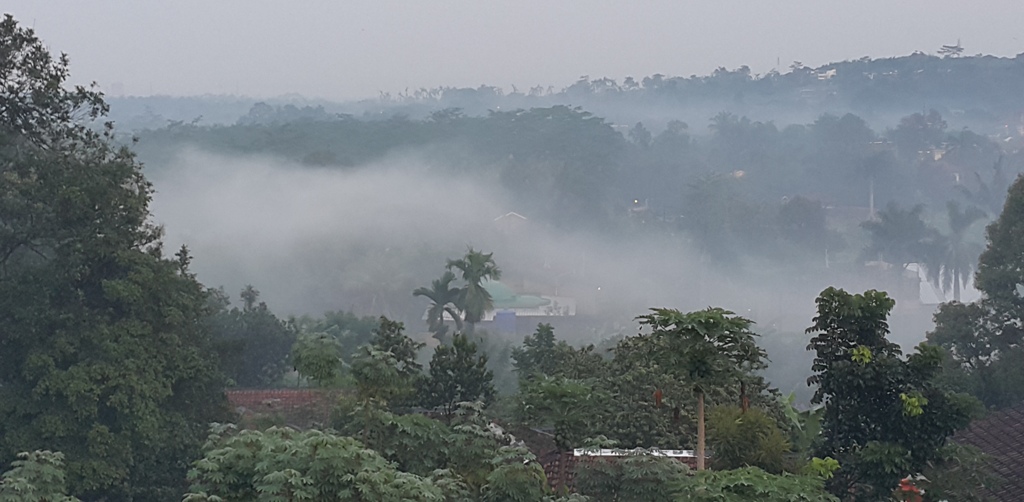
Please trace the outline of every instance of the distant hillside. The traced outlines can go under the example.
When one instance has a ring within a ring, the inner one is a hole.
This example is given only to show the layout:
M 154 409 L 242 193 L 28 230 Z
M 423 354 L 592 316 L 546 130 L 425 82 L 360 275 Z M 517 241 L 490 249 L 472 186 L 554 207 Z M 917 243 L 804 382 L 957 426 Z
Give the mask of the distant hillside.
M 111 98 L 112 116 L 124 130 L 154 129 L 176 122 L 209 124 L 270 123 L 300 120 L 331 120 L 342 114 L 361 118 L 387 118 L 397 115 L 418 119 L 445 108 L 457 108 L 470 117 L 484 115 L 490 111 L 563 105 L 580 106 L 617 124 L 632 124 L 642 121 L 658 130 L 673 119 L 700 125 L 722 111 L 761 121 L 773 121 L 781 125 L 811 122 L 823 113 L 855 113 L 874 127 L 887 125 L 908 114 L 936 109 L 955 127 L 967 127 L 985 134 L 997 134 L 1007 127 L 1019 126 L 1024 109 L 1024 54 L 1011 58 L 978 55 L 969 57 L 938 56 L 917 53 L 902 57 L 836 62 L 811 69 L 795 62 L 783 73 L 752 74 L 748 66 L 730 70 L 721 68 L 705 76 L 673 77 L 657 74 L 637 79 L 628 77 L 621 81 L 585 76 L 564 88 L 501 89 L 497 87 L 420 89 L 356 102 L 336 103 L 290 96 L 260 101 L 251 98 L 228 96 L 172 97 L 161 96 Z

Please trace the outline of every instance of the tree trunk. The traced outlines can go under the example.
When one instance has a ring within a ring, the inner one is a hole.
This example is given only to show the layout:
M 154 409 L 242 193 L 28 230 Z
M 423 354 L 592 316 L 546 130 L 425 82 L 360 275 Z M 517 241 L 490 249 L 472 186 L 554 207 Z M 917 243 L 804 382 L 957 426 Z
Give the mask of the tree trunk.
M 874 180 L 874 176 L 869 174 L 869 219 L 873 221 L 875 218 L 875 213 Z
M 698 392 L 697 397 L 698 401 L 697 414 L 697 447 L 696 451 L 697 463 L 697 470 L 700 471 L 705 470 L 705 431 L 704 408 L 704 392 Z
M 456 326 L 456 329 L 460 334 L 464 334 L 464 330 L 463 321 L 459 313 L 455 311 L 449 312 L 453 319 Z

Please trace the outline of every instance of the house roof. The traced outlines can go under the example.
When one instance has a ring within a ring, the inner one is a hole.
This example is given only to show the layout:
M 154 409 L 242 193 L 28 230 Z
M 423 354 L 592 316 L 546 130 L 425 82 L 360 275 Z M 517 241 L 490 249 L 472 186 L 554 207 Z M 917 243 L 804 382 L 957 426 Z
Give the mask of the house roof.
M 505 214 L 494 219 L 496 222 L 501 220 L 508 219 L 523 220 L 524 222 L 527 218 L 513 211 Z
M 261 416 L 279 420 L 290 426 L 305 429 L 317 424 L 324 424 L 329 421 L 331 409 L 337 398 L 337 392 L 319 389 L 301 389 L 288 388 L 284 389 L 230 389 L 225 392 L 229 404 L 244 425 L 250 424 Z
M 495 310 L 521 308 L 535 308 L 550 304 L 550 300 L 542 297 L 530 295 L 518 295 L 510 288 L 502 282 L 494 280 L 486 280 L 481 283 L 484 288 L 491 296 Z
M 578 449 L 567 452 L 548 451 L 542 455 L 538 455 L 538 460 L 542 463 L 550 488 L 557 493 L 564 492 L 572 492 L 577 471 L 581 464 L 588 464 L 596 462 L 614 462 L 622 458 L 638 454 L 641 450 L 591 450 Z M 644 452 L 642 454 L 670 458 L 681 462 L 692 469 L 696 469 L 696 457 L 692 451 L 680 450 L 654 450 Z
M 957 433 L 953 439 L 960 444 L 975 446 L 990 457 L 989 462 L 993 472 L 1003 478 L 1003 482 L 990 493 L 995 501 L 1019 501 L 1024 490 L 1024 402 L 1014 407 L 991 413 L 983 418 L 972 422 L 968 428 Z

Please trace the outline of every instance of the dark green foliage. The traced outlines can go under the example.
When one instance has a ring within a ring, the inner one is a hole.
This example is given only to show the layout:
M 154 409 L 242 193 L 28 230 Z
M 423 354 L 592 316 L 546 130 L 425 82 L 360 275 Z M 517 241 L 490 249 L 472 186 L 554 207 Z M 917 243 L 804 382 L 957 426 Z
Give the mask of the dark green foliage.
M 696 450 L 698 471 L 704 469 L 705 446 L 704 415 L 705 398 L 708 390 L 725 382 L 740 382 L 745 385 L 745 380 L 751 380 L 752 372 L 765 368 L 766 353 L 755 342 L 755 334 L 749 329 L 753 322 L 724 309 L 710 307 L 705 310 L 684 314 L 674 309 L 651 309 L 653 313 L 638 318 L 641 324 L 650 326 L 653 330 L 649 336 L 653 342 L 647 350 L 647 355 L 660 366 L 663 371 L 677 379 L 691 382 L 697 399 L 697 441 Z
M 289 367 L 288 354 L 296 340 L 295 328 L 277 318 L 263 302 L 258 302 L 259 292 L 251 286 L 247 286 L 241 293 L 243 304 L 242 308 L 227 309 L 227 300 L 222 291 L 214 290 L 211 294 L 219 311 L 210 318 L 211 331 L 221 357 L 221 369 L 238 387 L 259 388 L 272 387 L 280 384 L 281 378 Z
M 419 351 L 424 344 L 411 340 L 404 333 L 404 326 L 401 322 L 392 321 L 382 316 L 371 340 L 371 344 L 360 346 L 352 360 L 351 375 L 355 381 L 358 400 L 387 403 L 393 406 L 407 405 L 423 377 L 422 366 L 417 361 Z
M 392 353 L 381 350 L 372 346 L 363 346 L 353 360 L 351 367 L 351 373 L 356 385 L 356 398 L 365 401 L 377 401 L 385 403 L 400 401 L 413 391 L 414 380 L 399 371 L 399 363 Z
M 552 325 L 540 323 L 533 334 L 526 336 L 521 347 L 513 348 L 511 355 L 513 365 L 521 381 L 543 376 L 554 377 L 564 377 L 574 379 L 584 379 L 598 377 L 602 375 L 606 365 L 604 359 L 594 351 L 593 344 L 576 350 L 563 340 L 556 341 Z
M 968 306 L 954 302 L 942 305 L 935 315 L 935 329 L 928 334 L 928 341 L 943 348 L 949 356 L 944 379 L 981 400 L 986 406 L 998 408 L 1015 405 L 1024 399 L 1024 329 L 1020 326 L 1024 315 L 1024 258 L 1022 254 L 1024 242 L 1021 237 L 1024 226 L 1024 176 L 1014 182 L 1010 189 L 1003 212 L 987 229 L 988 246 L 979 259 L 975 285 L 983 292 L 983 299 Z
M 512 353 L 513 365 L 521 379 L 528 379 L 537 374 L 551 376 L 558 374 L 562 370 L 563 358 L 559 356 L 565 350 L 558 350 L 569 346 L 563 341 L 556 343 L 554 331 L 550 324 L 539 323 L 534 333 L 525 337 L 522 346 L 513 349 Z
M 63 464 L 63 454 L 57 452 L 41 451 L 19 453 L 11 468 L 0 476 L 0 502 L 78 502 L 79 499 L 67 495 L 64 469 Z
M 923 345 L 904 361 L 898 346 L 888 341 L 887 315 L 895 303 L 882 292 L 871 291 L 856 295 L 828 287 L 817 299 L 818 313 L 807 333 L 817 333 L 807 348 L 816 352 L 810 383 L 819 386 L 813 402 L 824 403 L 821 443 L 817 447 L 816 456 L 836 458 L 841 467 L 828 485 L 834 494 L 854 493 L 861 500 L 885 500 L 896 487 L 902 477 L 920 472 L 939 456 L 947 438 L 969 422 L 973 406 L 970 398 L 945 391 L 936 381 L 942 358 L 937 348 Z
M 482 502 L 529 502 L 542 500 L 549 491 L 545 474 L 543 468 L 532 453 L 524 447 L 518 446 L 502 446 L 490 461 L 492 469 L 487 478 L 487 483 L 482 490 Z
M 741 469 L 722 471 L 705 471 L 698 473 L 692 478 L 684 478 L 673 481 L 675 489 L 675 500 L 689 502 L 747 502 L 751 501 L 776 502 L 839 502 L 838 498 L 825 492 L 822 478 L 790 474 L 772 475 L 754 467 Z
M 379 325 L 379 318 L 370 316 L 359 317 L 350 312 L 340 311 L 328 311 L 320 318 L 314 318 L 306 316 L 296 319 L 292 322 L 297 328 L 299 332 L 320 333 L 326 333 L 338 340 L 342 347 L 342 359 L 349 364 L 358 347 L 370 343 L 376 329 Z
M 998 219 L 987 228 L 988 246 L 980 256 L 976 278 L 977 288 L 985 293 L 986 298 L 992 309 L 1003 319 L 1009 318 L 1020 319 L 1024 318 L 1024 293 L 1024 241 L 1024 175 L 1011 185 L 1003 210 Z M 1005 337 L 1009 339 L 1007 344 L 1020 343 L 1022 336 L 1020 328 L 1013 330 L 1004 325 Z
M 981 401 L 986 407 L 998 409 L 1019 404 L 1024 398 L 1024 347 L 1018 344 L 1005 344 L 1015 335 L 1011 334 L 1017 328 L 1011 324 L 1004 326 L 984 299 L 979 302 L 964 304 L 954 302 L 942 304 L 934 317 L 935 329 L 927 335 L 928 342 L 942 348 L 945 358 L 942 379 L 945 385 L 958 391 L 969 393 Z
M 466 335 L 456 333 L 450 345 L 440 345 L 436 348 L 430 363 L 429 376 L 423 382 L 419 397 L 427 408 L 438 409 L 449 422 L 458 402 L 479 401 L 488 404 L 493 400 L 495 392 L 492 382 L 494 373 L 487 369 L 487 354 L 477 355 L 476 344 L 468 339 Z
M 291 360 L 294 367 L 300 376 L 314 381 L 321 387 L 337 383 L 341 375 L 342 366 L 341 355 L 341 346 L 337 339 L 325 333 L 302 333 L 294 343 L 291 353 Z
M 654 358 L 665 369 L 675 375 L 695 382 L 695 390 L 716 380 L 740 379 L 747 372 L 764 368 L 765 353 L 755 343 L 756 334 L 749 330 L 753 322 L 721 308 L 710 308 L 685 314 L 675 309 L 651 309 L 653 313 L 638 317 L 640 324 L 650 326 L 652 330 L 649 336 L 653 344 L 648 355 Z
M 210 502 L 225 500 L 277 501 L 281 500 L 338 501 L 444 501 L 440 489 L 429 479 L 401 471 L 373 450 L 367 449 L 355 439 L 315 430 L 300 432 L 287 428 L 271 428 L 265 431 L 236 431 L 232 426 L 215 426 L 205 446 L 203 458 L 195 462 L 187 477 L 193 485 L 184 500 L 188 502 Z
M 471 333 L 474 325 L 481 320 L 485 313 L 493 308 L 493 301 L 489 292 L 483 287 L 483 280 L 497 280 L 501 278 L 501 271 L 493 259 L 493 253 L 484 253 L 470 248 L 463 258 L 456 260 L 448 260 L 447 265 L 448 270 L 457 269 L 465 283 L 461 290 L 461 294 L 457 303 L 465 315 L 465 320 L 469 324 Z
M 922 484 L 929 500 L 941 501 L 986 502 L 990 500 L 985 492 L 989 492 L 998 487 L 1004 482 L 994 471 L 988 457 L 975 447 L 958 445 L 951 443 L 942 448 L 937 459 L 922 473 L 927 481 Z M 979 488 L 985 488 L 984 492 Z
M 612 361 L 605 361 L 590 347 L 575 350 L 563 341 L 556 340 L 548 326 L 541 325 L 536 333 L 525 340 L 524 345 L 514 351 L 515 364 L 520 374 L 520 391 L 516 398 L 516 417 L 531 426 L 554 427 L 556 445 L 563 449 L 579 447 L 587 437 L 602 435 L 626 447 L 693 448 L 697 430 L 696 407 L 693 397 L 698 381 L 675 367 L 666 352 L 668 341 L 653 335 L 627 337 L 616 344 Z M 771 410 L 783 420 L 781 408 L 776 397 L 767 391 L 764 380 L 748 372 L 751 365 L 744 364 L 737 368 L 736 378 L 723 377 L 702 380 L 706 400 L 715 404 L 735 404 L 741 401 L 742 384 L 746 385 L 747 395 L 753 404 Z
M 516 403 L 516 417 L 531 426 L 554 427 L 556 445 L 562 449 L 579 448 L 586 437 L 602 434 L 623 445 L 638 447 L 680 448 L 693 444 L 685 431 L 693 431 L 691 413 L 681 411 L 673 396 L 690 396 L 690 390 L 681 386 L 665 373 L 656 369 L 641 351 L 647 339 L 628 338 L 618 343 L 613 362 L 606 362 L 590 347 L 574 349 L 562 340 L 556 340 L 550 325 L 539 325 L 536 333 L 526 337 L 522 346 L 514 349 L 512 356 L 520 380 Z M 661 388 L 668 397 L 662 407 L 656 406 L 653 393 Z M 680 417 L 673 415 L 674 407 Z
M 623 447 L 664 448 L 671 449 L 694 448 L 697 429 L 696 410 L 692 381 L 676 378 L 648 356 L 652 340 L 644 337 L 630 337 L 619 343 L 615 350 L 615 358 L 611 362 L 605 375 L 597 381 L 598 389 L 609 396 L 599 408 L 599 412 L 588 418 L 596 423 L 595 429 Z M 716 398 L 735 400 L 736 386 L 724 385 L 711 391 Z M 660 406 L 656 396 L 659 390 L 663 394 Z M 726 398 L 725 393 L 733 394 Z
M 415 342 L 404 335 L 402 323 L 392 321 L 382 316 L 379 327 L 374 331 L 373 344 L 361 346 L 354 357 L 349 371 L 355 386 L 355 395 L 350 399 L 343 400 L 343 415 L 361 414 L 358 418 L 362 424 L 361 439 L 367 441 L 371 430 L 374 416 L 384 410 L 406 409 L 410 406 L 418 404 L 415 392 L 422 384 L 424 378 L 421 365 L 416 362 L 417 353 L 423 344 Z
M 795 396 L 790 394 L 783 405 L 783 414 L 788 421 L 788 428 L 791 446 L 797 452 L 806 454 L 812 451 L 815 444 L 821 437 L 821 421 L 823 413 L 823 407 L 812 408 L 800 411 L 794 406 Z
M 445 340 L 448 328 L 444 323 L 446 315 L 452 318 L 458 332 L 462 332 L 462 318 L 460 313 L 462 301 L 462 290 L 451 288 L 451 282 L 455 280 L 455 274 L 449 270 L 444 273 L 440 279 L 432 281 L 430 288 L 420 287 L 413 291 L 413 296 L 424 296 L 432 302 L 427 312 L 428 327 L 438 340 Z
M 625 450 L 624 456 L 599 458 L 585 457 L 578 459 L 575 475 L 573 479 L 574 489 L 579 493 L 588 497 L 595 502 L 611 501 L 626 502 L 643 502 L 659 500 L 673 500 L 673 489 L 671 484 L 688 476 L 689 468 L 677 459 L 653 455 L 649 449 Z
M 462 477 L 469 488 L 478 494 L 488 482 L 488 478 L 495 465 L 490 462 L 497 456 L 498 450 L 501 446 L 509 444 L 511 438 L 500 429 L 491 426 L 491 422 L 485 416 L 480 403 L 460 403 L 450 426 L 452 432 L 449 438 L 449 467 Z
M 371 402 L 356 402 L 344 399 L 334 414 L 333 426 L 343 434 L 360 438 L 364 444 L 397 465 L 400 470 L 428 477 L 433 471 L 450 467 L 450 458 L 453 450 L 451 429 L 441 422 L 419 414 L 404 415 L 393 413 Z
M 553 426 L 556 446 L 564 452 L 580 446 L 586 438 L 609 433 L 599 429 L 599 425 L 607 425 L 601 420 L 610 407 L 610 396 L 604 389 L 600 382 L 591 380 L 574 380 L 561 377 L 552 377 L 540 376 L 534 379 L 522 381 L 517 401 L 517 410 L 518 418 L 525 423 L 541 426 Z
M 430 475 L 433 480 L 446 494 L 446 500 L 463 501 L 494 500 L 541 500 L 548 492 L 542 468 L 530 452 L 521 447 L 507 447 L 513 438 L 485 419 L 479 403 L 460 403 L 449 425 L 420 415 L 398 415 L 371 405 L 360 404 L 339 415 L 336 424 L 342 432 L 363 438 L 364 443 L 403 470 L 417 474 Z
M 405 378 L 414 378 L 422 374 L 422 365 L 417 362 L 419 350 L 423 348 L 423 343 L 414 341 L 404 334 L 404 324 L 381 316 L 377 327 L 373 332 L 373 336 L 370 341 L 373 349 L 389 353 L 394 358 L 397 372 Z
M 205 426 L 223 413 L 222 381 L 216 367 L 216 354 L 203 321 L 209 313 L 205 290 L 188 271 L 189 256 L 183 248 L 175 260 L 163 258 L 158 229 L 147 223 L 151 189 L 131 151 L 113 145 L 109 127 L 98 131 L 89 123 L 107 110 L 99 93 L 79 87 L 66 89 L 67 58 L 53 59 L 33 33 L 6 16 L 0 26 L 0 86 L 3 90 L 0 124 L 0 337 L 0 461 L 7 463 L 19 452 L 40 449 L 59 450 L 65 454 L 69 489 L 80 497 L 113 500 L 177 499 L 187 460 L 195 457 Z
M 756 408 L 745 411 L 737 407 L 716 407 L 708 415 L 708 443 L 713 454 L 711 458 L 711 468 L 717 470 L 728 470 L 751 466 L 759 468 L 773 474 L 780 474 L 788 468 L 786 456 L 790 451 L 790 444 L 775 420 Z
M 680 409 L 680 399 L 688 402 L 693 393 L 689 387 L 676 381 L 655 366 L 645 351 L 650 342 L 649 338 L 630 337 L 618 343 L 613 361 L 606 361 L 593 351 L 593 346 L 575 350 L 564 341 L 555 339 L 551 326 L 541 324 L 533 335 L 528 335 L 522 346 L 513 351 L 514 365 L 520 377 L 520 389 L 515 401 L 517 418 L 525 423 L 540 427 L 554 427 L 556 445 L 561 449 L 580 447 L 583 439 L 601 434 L 630 447 L 646 447 L 679 448 L 692 445 L 693 414 Z M 660 407 L 655 401 L 654 392 L 662 389 L 665 399 Z

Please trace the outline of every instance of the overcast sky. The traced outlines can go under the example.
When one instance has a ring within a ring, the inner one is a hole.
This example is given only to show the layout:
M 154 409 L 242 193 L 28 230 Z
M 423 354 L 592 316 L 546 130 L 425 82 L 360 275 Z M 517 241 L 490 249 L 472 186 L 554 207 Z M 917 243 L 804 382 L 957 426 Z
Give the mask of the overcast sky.
M 369 97 L 423 87 L 496 85 L 510 91 L 513 84 L 524 90 L 533 85 L 565 87 L 583 75 L 621 79 L 626 76 L 706 74 L 720 65 L 731 69 L 746 64 L 757 74 L 777 67 L 782 72 L 796 59 L 811 67 L 838 60 L 905 55 L 917 50 L 933 53 L 942 45 L 961 41 L 966 53 L 1012 56 L 1024 51 L 1020 23 L 1024 18 L 1024 2 L 1017 0 L 857 0 L 768 0 L 580 1 L 538 0 L 497 1 L 419 0 L 326 1 L 188 0 L 165 1 L 129 0 L 5 0 L 0 8 L 34 29 L 52 50 L 70 54 L 74 82 L 98 81 L 106 91 L 122 89 L 129 95 L 242 94 L 259 98 L 293 93 L 336 100 Z

